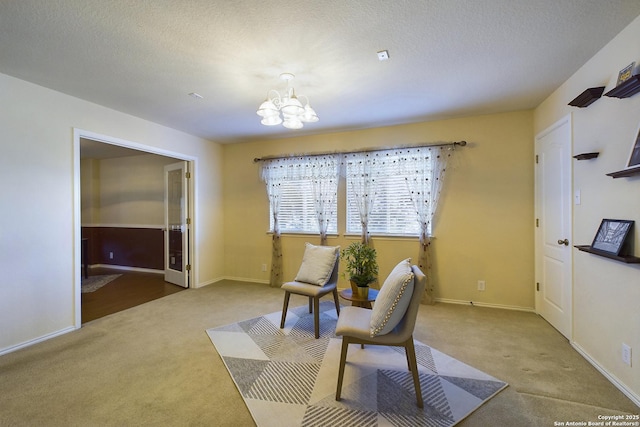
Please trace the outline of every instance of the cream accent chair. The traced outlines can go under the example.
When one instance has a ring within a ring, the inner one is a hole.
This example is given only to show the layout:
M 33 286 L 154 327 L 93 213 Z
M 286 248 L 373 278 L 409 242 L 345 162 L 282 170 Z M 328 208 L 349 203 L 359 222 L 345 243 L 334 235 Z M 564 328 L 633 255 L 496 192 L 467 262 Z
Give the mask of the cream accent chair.
M 408 306 L 403 317 L 392 331 L 382 335 L 371 337 L 371 324 L 372 310 L 356 307 L 345 307 L 339 317 L 336 329 L 336 336 L 342 336 L 342 346 L 339 369 L 336 397 L 337 402 L 341 399 L 341 393 L 347 354 L 349 344 L 361 344 L 362 349 L 365 345 L 404 346 L 409 369 L 412 373 L 418 407 L 423 408 L 423 403 L 414 345 L 413 334 L 420 302 L 426 286 L 426 277 L 418 267 L 414 265 L 410 268 L 414 275 L 414 281 L 413 292 Z
M 285 282 L 281 287 L 285 292 L 280 328 L 284 328 L 285 324 L 289 301 L 291 294 L 302 295 L 308 297 L 309 301 L 309 313 L 314 313 L 314 319 L 315 339 L 319 338 L 320 333 L 319 320 L 319 302 L 320 298 L 332 292 L 334 300 L 337 314 L 340 315 L 340 307 L 337 289 L 339 265 L 339 251 L 336 255 L 335 263 L 330 277 L 326 284 L 322 286 L 298 281 Z

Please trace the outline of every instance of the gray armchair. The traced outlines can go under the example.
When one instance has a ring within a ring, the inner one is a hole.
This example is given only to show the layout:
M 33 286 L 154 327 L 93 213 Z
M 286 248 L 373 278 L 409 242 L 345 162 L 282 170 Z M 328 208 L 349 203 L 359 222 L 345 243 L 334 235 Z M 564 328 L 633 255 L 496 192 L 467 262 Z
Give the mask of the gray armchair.
M 347 354 L 349 344 L 360 344 L 364 349 L 364 345 L 402 346 L 405 350 L 409 370 L 412 372 L 418 408 L 423 408 L 423 402 L 413 339 L 413 332 L 420 303 L 426 284 L 426 277 L 418 267 L 414 265 L 410 267 L 414 276 L 413 291 L 404 315 L 394 329 L 387 333 L 371 337 L 371 326 L 372 310 L 356 307 L 344 307 L 339 317 L 336 329 L 336 335 L 343 337 L 336 395 L 336 400 L 340 400 Z
M 297 277 L 294 281 L 284 283 L 281 287 L 285 292 L 280 328 L 284 328 L 287 314 L 288 306 L 291 294 L 306 296 L 309 300 L 309 313 L 314 312 L 314 320 L 315 338 L 319 338 L 320 333 L 319 316 L 319 302 L 320 298 L 332 292 L 336 309 L 338 316 L 340 313 L 340 306 L 338 297 L 337 288 L 339 265 L 339 248 L 323 247 L 319 247 L 307 244 L 307 249 L 303 263 Z M 319 284 L 315 277 L 308 282 L 303 281 L 305 276 L 317 276 L 320 270 L 320 278 L 325 274 L 321 272 L 322 267 L 318 267 L 315 260 L 311 256 L 322 257 L 326 257 L 330 250 L 334 250 L 334 262 L 332 270 L 327 270 L 330 275 L 325 284 Z M 306 274 L 302 271 L 311 272 L 311 274 Z

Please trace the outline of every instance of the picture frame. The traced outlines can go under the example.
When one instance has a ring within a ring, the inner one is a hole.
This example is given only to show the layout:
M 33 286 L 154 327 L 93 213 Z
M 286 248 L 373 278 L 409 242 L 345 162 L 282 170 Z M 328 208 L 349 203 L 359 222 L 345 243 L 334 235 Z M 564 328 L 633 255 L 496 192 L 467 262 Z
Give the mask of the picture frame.
M 640 167 L 640 124 L 635 135 L 635 140 L 633 145 L 631 151 L 628 163 L 626 168 L 631 168 Z
M 632 220 L 606 219 L 602 219 L 601 223 L 591 246 L 592 249 L 605 253 L 617 256 L 621 254 L 634 223 Z
M 630 64 L 621 70 L 620 71 L 618 77 L 616 86 L 618 86 L 631 78 L 635 65 L 635 61 Z

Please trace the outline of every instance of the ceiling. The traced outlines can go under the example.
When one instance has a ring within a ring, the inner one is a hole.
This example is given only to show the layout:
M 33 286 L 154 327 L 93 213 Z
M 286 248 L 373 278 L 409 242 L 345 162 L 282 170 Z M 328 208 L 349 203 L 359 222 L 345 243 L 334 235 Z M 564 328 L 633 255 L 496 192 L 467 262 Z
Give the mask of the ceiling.
M 640 14 L 640 0 L 322 0 L 284 0 L 276 2 L 249 0 L 11 0 L 0 2 L 0 72 L 220 143 L 228 143 L 330 132 L 534 108 Z M 292 84 L 299 95 L 306 95 L 321 119 L 298 130 L 262 126 L 255 112 L 270 88 L 285 89 L 278 76 L 285 71 L 297 75 Z M 388 50 L 390 59 L 379 62 L 377 51 Z M 612 76 L 628 64 L 611 64 Z M 192 91 L 201 95 L 202 100 L 188 95 Z

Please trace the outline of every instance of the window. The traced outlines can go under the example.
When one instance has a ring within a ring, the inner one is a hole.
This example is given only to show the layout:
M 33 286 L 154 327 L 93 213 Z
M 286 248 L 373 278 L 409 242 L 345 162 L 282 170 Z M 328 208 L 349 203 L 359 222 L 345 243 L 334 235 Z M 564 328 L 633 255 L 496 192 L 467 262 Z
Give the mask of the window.
M 394 175 L 393 176 L 379 177 L 376 181 L 376 193 L 371 212 L 369 215 L 368 230 L 370 234 L 410 235 L 415 236 L 419 235 L 420 227 L 416 217 L 415 208 L 409 197 L 407 187 L 404 176 Z M 354 197 L 352 187 L 348 185 L 347 194 L 347 233 L 361 234 L 362 229 L 359 212 Z
M 324 155 L 320 156 L 308 156 L 276 159 L 265 161 L 262 167 L 262 176 L 267 185 L 267 190 L 270 203 L 270 230 L 276 233 L 287 232 L 320 234 L 325 240 L 327 233 L 337 233 L 337 195 L 339 162 L 339 157 L 334 155 Z
M 321 234 L 323 241 L 328 233 L 337 234 L 337 192 L 340 166 L 343 165 L 346 184 L 346 232 L 350 234 L 361 234 L 366 240 L 371 235 L 419 236 L 422 242 L 431 235 L 432 221 L 437 205 L 446 164 L 450 153 L 444 146 L 435 146 L 348 153 L 341 155 L 334 154 L 265 160 L 262 171 L 270 201 L 270 229 L 276 233 L 283 232 Z
M 420 232 L 420 225 L 417 219 L 415 206 L 411 199 L 406 180 L 407 172 L 401 171 L 398 165 L 400 155 L 387 153 L 377 159 L 374 154 L 366 160 L 370 164 L 363 169 L 362 161 L 359 164 L 352 160 L 346 161 L 347 193 L 347 220 L 346 229 L 347 233 L 360 234 L 362 229 L 358 197 L 360 197 L 354 189 L 358 184 L 354 185 L 353 179 L 362 179 L 364 175 L 369 182 L 369 188 L 362 193 L 367 193 L 365 197 L 370 197 L 370 207 L 368 215 L 368 233 L 376 235 L 397 235 L 418 236 Z
M 313 193 L 313 185 L 311 179 L 298 179 L 294 180 L 283 181 L 280 186 L 280 196 L 278 218 L 280 232 L 299 233 L 306 233 L 319 234 L 319 228 Z M 327 232 L 337 235 L 337 212 L 335 198 Z M 273 207 L 270 208 L 270 230 L 274 231 L 274 224 Z

